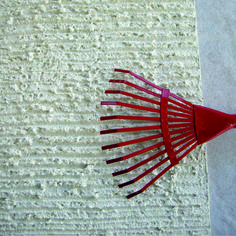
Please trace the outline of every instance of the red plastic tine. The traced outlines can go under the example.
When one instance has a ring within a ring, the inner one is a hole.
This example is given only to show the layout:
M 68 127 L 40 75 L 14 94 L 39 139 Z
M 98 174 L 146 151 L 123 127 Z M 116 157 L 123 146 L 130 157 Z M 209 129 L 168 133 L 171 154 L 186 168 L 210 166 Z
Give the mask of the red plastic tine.
M 149 162 L 165 154 L 166 152 L 166 150 L 162 150 L 146 159 L 142 160 L 144 161 L 139 162 L 136 164 L 126 169 L 116 172 L 112 173 L 114 177 L 115 176 L 119 175 L 130 172 Z
M 139 120 L 154 121 L 160 121 L 160 118 L 159 117 L 155 117 L 139 116 L 132 116 L 118 115 L 115 115 L 111 116 L 106 116 L 100 117 L 100 120 L 110 120 L 117 119 L 132 120 Z
M 133 166 L 132 166 L 127 169 L 116 172 L 113 173 L 114 176 L 126 173 L 131 171 L 149 162 L 166 153 L 166 150 L 162 150 L 150 157 L 138 163 Z M 183 144 L 193 138 L 194 133 L 190 132 L 184 134 L 186 134 L 184 137 L 183 134 L 177 136 L 173 138 L 172 137 L 172 141 L 176 141 L 181 139 L 183 138 L 187 138 L 184 140 L 182 140 L 172 146 L 175 148 Z
M 181 98 L 174 94 L 170 93 L 170 96 L 178 100 L 192 108 L 193 106 L 194 105 L 189 102 Z
M 131 180 L 124 183 L 118 185 L 120 188 L 125 186 L 129 185 L 138 181 L 151 172 L 159 167 L 163 164 L 168 161 L 168 157 L 165 158 L 153 166 L 147 170 L 145 171 L 141 174 L 135 178 Z
M 118 185 L 120 188 L 125 186 L 129 185 L 138 181 L 145 176 L 162 165 L 163 164 L 168 161 L 168 157 L 166 158 L 165 158 L 161 161 L 150 168 L 135 178 L 131 180 L 124 183 Z M 137 195 L 138 194 L 142 193 L 144 191 L 151 185 L 156 181 L 169 170 L 172 166 L 173 165 L 170 165 L 167 167 L 162 171 L 160 173 L 141 189 L 127 196 L 128 199 Z M 197 145 L 196 140 L 192 140 L 189 142 L 181 148 L 179 152 L 183 151 L 185 149 L 195 142 L 195 144 L 184 153 L 180 156 L 179 160 L 181 160 L 194 149 Z M 186 138 L 185 142 L 187 140 Z M 126 173 L 128 172 L 123 172 Z M 115 174 L 116 176 L 116 173 Z
M 154 108 L 142 106 L 131 104 L 121 102 L 115 101 L 103 101 L 102 100 L 101 105 L 117 105 L 131 108 L 136 109 L 148 111 L 153 112 L 159 113 L 161 111 L 159 110 Z
M 159 98 L 161 98 L 161 95 L 151 91 L 142 87 L 129 82 L 125 80 L 109 80 L 109 82 L 114 83 L 123 83 L 136 89 L 147 93 Z
M 193 109 L 192 105 L 191 107 L 190 107 L 182 103 L 176 101 L 170 98 L 168 99 L 169 103 L 172 103 L 187 110 L 192 111 Z
M 105 130 L 100 131 L 100 134 L 107 134 L 112 133 L 127 132 L 137 131 L 152 130 L 159 129 L 161 128 L 160 125 L 156 125 L 158 126 L 148 126 L 138 127 L 122 128 L 113 129 Z
M 195 131 L 194 130 L 190 130 L 190 131 L 184 133 L 177 136 L 171 138 L 171 142 L 173 143 L 173 142 L 183 138 L 187 137 L 191 135 L 195 135 Z
M 192 110 L 188 110 L 181 108 L 171 105 L 168 105 L 168 108 L 171 109 L 184 113 L 189 114 L 192 116 L 193 116 L 193 108 Z
M 188 127 L 186 128 L 182 128 L 171 131 L 170 130 L 170 135 L 173 135 L 186 132 L 191 131 L 193 131 L 193 128 L 192 127 Z
M 178 159 L 180 161 L 194 149 L 198 146 L 197 142 L 195 142 L 190 148 L 181 155 Z
M 160 142 L 156 144 L 150 146 L 134 152 L 118 158 L 112 159 L 106 161 L 108 165 L 109 164 L 116 162 L 125 160 L 130 158 L 141 154 L 157 148 L 164 145 L 164 143 L 162 142 Z
M 152 99 L 146 98 L 145 97 L 134 94 L 120 90 L 106 90 L 105 93 L 108 94 L 121 94 L 126 96 L 131 97 L 144 101 L 148 102 L 153 104 L 160 105 L 160 102 Z
M 192 120 L 193 122 L 193 116 L 188 114 L 181 113 L 169 111 L 168 114 L 168 115 L 172 115 L 173 116 L 187 118 Z
M 102 145 L 102 150 L 110 149 L 120 147 L 129 145 L 138 143 L 151 140 L 153 139 L 157 139 L 162 137 L 162 134 L 156 134 L 158 135 L 154 135 L 141 138 L 131 140 L 122 142 L 109 145 L 103 146 Z
M 168 122 L 192 122 L 193 120 L 192 119 L 182 118 L 176 118 L 168 117 Z
M 136 74 L 131 71 L 119 69 L 117 69 L 113 70 L 117 72 L 128 73 L 133 76 L 142 81 L 155 88 L 161 91 L 162 91 L 162 88 L 158 86 L 153 83 L 152 83 L 149 81 Z
M 170 165 L 167 167 L 162 171 L 154 178 L 145 185 L 144 187 L 137 191 L 126 196 L 127 199 L 129 199 L 143 192 L 151 185 L 163 175 L 172 168 L 172 165 Z
M 169 128 L 173 128 L 186 127 L 190 127 L 194 128 L 194 124 L 190 122 L 186 122 L 188 123 L 183 123 L 173 124 L 169 124 Z

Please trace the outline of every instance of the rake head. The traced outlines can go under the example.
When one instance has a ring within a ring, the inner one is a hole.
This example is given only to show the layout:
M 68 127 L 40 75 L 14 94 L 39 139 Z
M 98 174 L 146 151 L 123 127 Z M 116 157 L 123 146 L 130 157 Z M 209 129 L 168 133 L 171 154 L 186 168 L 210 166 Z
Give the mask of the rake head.
M 153 99 L 120 90 L 106 90 L 105 94 L 119 94 L 139 100 L 157 105 L 158 108 L 154 108 L 132 104 L 116 101 L 102 101 L 100 105 L 116 105 L 150 112 L 155 114 L 155 116 L 132 116 L 120 115 L 104 116 L 99 119 L 103 120 L 112 120 L 116 119 L 129 120 L 154 121 L 156 125 L 112 129 L 100 131 L 100 134 L 154 130 L 160 130 L 161 133 L 118 143 L 102 146 L 102 150 L 105 150 L 130 145 L 151 140 L 158 139 L 159 141 L 155 144 L 118 158 L 107 160 L 106 163 L 109 164 L 125 160 L 161 147 L 163 147 L 162 150 L 126 169 L 113 173 L 113 176 L 124 174 L 132 171 L 148 163 L 157 158 L 162 158 L 159 162 L 146 170 L 135 178 L 127 182 L 118 185 L 120 188 L 135 183 L 165 163 L 171 163 L 139 190 L 126 196 L 128 199 L 143 192 L 152 184 L 174 166 L 176 165 L 197 146 L 210 140 L 232 128 L 236 128 L 236 115 L 231 115 L 198 105 L 194 105 L 187 101 L 171 93 L 168 89 L 162 88 L 152 83 L 130 71 L 118 69 L 114 69 L 117 72 L 127 73 L 142 81 L 155 89 L 156 93 L 147 89 L 124 80 L 110 80 L 111 83 L 122 83 L 135 89 L 144 92 L 153 96 Z

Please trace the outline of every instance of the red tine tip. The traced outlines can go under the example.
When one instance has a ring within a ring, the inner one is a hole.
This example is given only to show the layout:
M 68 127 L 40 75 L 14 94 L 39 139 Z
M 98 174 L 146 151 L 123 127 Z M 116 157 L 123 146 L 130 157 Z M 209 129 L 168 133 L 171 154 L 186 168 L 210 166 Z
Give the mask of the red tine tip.
M 120 90 L 107 90 L 106 89 L 105 94 L 119 94 L 120 92 Z
M 130 73 L 130 71 L 121 69 L 117 69 L 117 68 L 113 70 L 116 72 L 129 73 Z
M 113 144 L 104 146 L 100 147 L 103 149 L 101 150 L 105 150 L 119 147 L 119 144 Z
M 126 169 L 112 173 L 113 176 L 115 176 L 123 174 L 128 173 L 128 170 Z
M 105 134 L 113 133 L 117 132 L 117 129 L 111 129 L 109 130 L 104 130 L 100 131 L 101 136 L 103 134 Z
M 117 102 L 115 101 L 101 101 L 101 105 L 117 105 Z
M 117 116 L 115 115 L 111 116 L 106 116 L 100 117 L 101 122 L 102 121 L 105 120 L 116 119 Z
M 118 80 L 112 79 L 108 81 L 111 83 L 124 83 L 124 84 L 128 82 L 125 80 Z
M 143 190 L 139 190 L 126 196 L 127 199 L 129 199 L 143 192 L 141 191 Z
M 110 164 L 124 160 L 120 157 L 118 158 L 111 159 L 106 161 L 107 164 Z
M 133 182 L 135 181 L 132 180 L 128 181 L 124 183 L 118 185 L 119 188 L 121 188 L 128 185 L 135 183 Z

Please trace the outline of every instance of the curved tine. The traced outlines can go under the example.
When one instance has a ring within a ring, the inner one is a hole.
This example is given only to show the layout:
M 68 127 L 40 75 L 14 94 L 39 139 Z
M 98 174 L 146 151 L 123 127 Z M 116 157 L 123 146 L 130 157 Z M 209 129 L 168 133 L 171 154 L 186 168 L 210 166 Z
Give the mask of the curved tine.
M 115 176 L 130 172 L 135 169 L 136 169 L 141 166 L 153 160 L 154 159 L 155 159 L 160 156 L 164 155 L 166 152 L 166 150 L 163 150 L 161 151 L 146 159 L 145 159 L 142 161 L 132 166 L 127 169 L 122 170 L 117 172 L 112 173 L 113 176 Z
M 129 185 L 138 181 L 145 176 L 151 172 L 155 169 L 159 167 L 163 164 L 168 161 L 168 157 L 164 158 L 164 159 L 153 166 L 145 171 L 141 174 L 135 178 L 129 181 L 118 185 L 121 188 L 125 186 Z
M 109 80 L 109 82 L 116 83 L 123 83 L 127 85 L 137 89 L 141 91 L 145 92 L 159 98 L 161 98 L 161 95 L 151 91 L 142 87 L 132 83 L 125 80 Z
M 176 148 L 180 146 L 193 139 L 196 141 L 196 139 L 195 134 L 193 134 L 185 138 L 174 144 L 173 143 L 173 148 Z M 176 151 L 175 152 L 177 155 Z
M 171 142 L 177 141 L 178 140 L 189 136 L 194 134 L 195 136 L 195 131 L 193 130 L 191 130 L 187 132 L 176 136 L 172 138 L 171 137 Z
M 144 82 L 145 83 L 146 83 L 151 86 L 161 91 L 162 91 L 162 88 L 147 80 L 136 74 L 131 71 L 119 69 L 115 69 L 114 71 L 117 72 L 128 73 L 138 79 Z
M 197 141 L 195 137 L 192 139 L 180 148 L 174 152 L 176 153 L 177 154 L 178 154 L 184 150 L 188 147 L 190 146 Z
M 115 105 L 127 107 L 135 109 L 143 110 L 153 112 L 160 113 L 160 110 L 155 108 L 148 107 L 136 105 L 132 104 L 126 103 L 115 101 L 103 101 L 102 100 L 101 105 Z
M 126 196 L 127 198 L 128 199 L 129 199 L 143 192 L 158 179 L 168 171 L 172 168 L 172 165 L 170 165 L 168 166 L 154 178 L 145 185 L 144 187 L 137 191 Z M 181 155 L 178 159 L 180 161 L 194 149 L 198 145 L 196 141 L 186 152 Z M 189 143 L 192 142 L 191 140 Z
M 121 119 L 128 120 L 145 120 L 160 121 L 160 118 L 159 117 L 155 117 L 139 116 L 133 116 L 117 115 L 114 115 L 110 116 L 106 116 L 100 117 L 101 122 L 102 120 L 106 120 Z
M 180 161 L 187 155 L 195 148 L 198 146 L 197 142 L 195 143 L 186 151 L 177 159 Z
M 173 124 L 169 124 L 169 128 L 178 128 L 183 127 L 181 128 L 186 127 L 190 127 L 194 128 L 194 126 L 193 122 L 189 122 L 187 123 L 183 123 Z
M 141 131 L 146 130 L 152 130 L 159 129 L 162 127 L 159 125 L 157 126 L 148 126 L 138 127 L 122 128 L 114 129 L 104 130 L 100 131 L 100 134 L 107 134 L 111 133 L 124 132 Z
M 132 153 L 126 155 L 118 158 L 107 160 L 106 163 L 109 164 L 116 162 L 125 160 L 138 155 L 149 151 L 159 147 L 165 144 L 163 142 L 159 142 L 159 143 L 152 145 L 143 149 L 141 149 Z
M 145 171 L 141 174 L 139 175 L 135 178 L 129 181 L 118 185 L 120 187 L 118 188 L 123 188 L 123 187 L 128 185 L 131 184 L 132 184 L 138 181 L 151 172 L 165 163 L 169 160 L 167 156 L 166 158 L 165 158 L 150 168 Z
M 170 135 L 179 134 L 177 133 L 182 133 L 190 131 L 193 131 L 193 128 L 192 127 L 188 127 L 186 128 L 182 128 L 170 131 Z
M 192 119 L 182 118 L 169 118 L 168 116 L 168 122 L 177 122 L 175 123 L 180 122 L 192 122 L 193 120 Z
M 168 95 L 182 102 L 183 103 L 184 103 L 189 106 L 192 107 L 193 107 L 193 104 L 176 95 L 172 93 L 171 93 Z
M 168 103 L 172 103 L 178 106 L 188 110 L 191 111 L 193 110 L 193 106 L 190 107 L 184 104 L 174 100 L 169 97 L 168 101 L 170 102 Z
M 178 117 L 182 117 L 190 119 L 193 121 L 193 115 L 182 113 L 176 112 L 168 111 L 168 115 L 170 115 Z
M 191 111 L 189 110 L 184 109 L 176 106 L 170 105 L 168 105 L 168 109 L 170 109 L 181 112 L 187 114 L 189 114 L 193 116 L 193 108 Z
M 162 91 L 162 88 L 149 81 L 134 73 L 132 71 L 119 69 L 114 69 L 115 72 L 118 72 L 127 73 L 146 83 L 155 88 L 161 91 Z M 170 93 L 170 96 L 178 100 L 183 103 L 185 103 L 181 105 L 185 106 L 183 105 L 186 104 L 184 105 L 190 106 L 187 108 L 193 108 L 193 104 L 192 104 L 189 102 L 178 96 L 174 94 Z M 174 101 L 173 99 L 172 102 Z
M 173 167 L 172 166 L 171 164 L 168 166 L 163 170 L 155 177 L 150 181 L 142 188 L 141 189 L 126 196 L 127 199 L 129 199 L 143 192 L 158 179 Z
M 129 145 L 142 142 L 154 139 L 161 138 L 162 136 L 162 134 L 156 134 L 158 135 L 154 135 L 141 138 L 131 140 L 118 143 L 102 146 L 102 150 L 104 150 L 120 147 Z
M 147 98 L 142 96 L 127 92 L 120 90 L 107 90 L 106 89 L 105 94 L 120 94 L 130 97 L 138 99 L 144 101 L 148 102 L 153 104 L 160 105 L 160 102 L 152 99 Z

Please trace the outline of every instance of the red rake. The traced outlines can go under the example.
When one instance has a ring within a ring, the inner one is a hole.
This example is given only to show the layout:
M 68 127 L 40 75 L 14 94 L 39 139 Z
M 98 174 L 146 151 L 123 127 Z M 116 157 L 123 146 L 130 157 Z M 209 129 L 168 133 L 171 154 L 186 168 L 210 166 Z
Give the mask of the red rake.
M 149 136 L 131 140 L 104 146 L 102 146 L 102 150 L 110 149 L 129 145 L 156 139 L 163 140 L 153 145 L 118 158 L 107 160 L 106 163 L 109 164 L 125 160 L 138 155 L 163 146 L 164 149 L 132 166 L 126 169 L 113 173 L 113 176 L 124 174 L 134 170 L 139 167 L 161 156 L 165 156 L 162 160 L 133 179 L 127 182 L 118 185 L 120 188 L 136 182 L 148 174 L 168 161 L 170 161 L 169 165 L 139 190 L 126 196 L 128 199 L 143 192 L 152 184 L 170 169 L 177 164 L 197 146 L 206 142 L 218 136 L 232 128 L 236 128 L 236 114 L 233 115 L 220 112 L 203 106 L 195 105 L 171 93 L 168 89 L 162 88 L 152 83 L 130 71 L 118 69 L 114 69 L 117 72 L 127 73 L 156 89 L 160 94 L 154 92 L 124 80 L 110 80 L 111 83 L 123 83 L 136 89 L 154 96 L 158 100 L 151 99 L 134 94 L 119 90 L 106 90 L 105 94 L 120 94 L 140 100 L 158 105 L 159 109 L 142 106 L 115 101 L 102 101 L 100 105 L 116 105 L 152 112 L 159 113 L 159 117 L 145 116 L 130 116 L 120 115 L 106 116 L 99 118 L 102 120 L 111 120 L 115 119 L 132 120 L 153 121 L 157 122 L 157 125 L 126 128 L 121 128 L 105 130 L 100 131 L 100 134 L 152 130 L 160 130 L 162 133 Z

